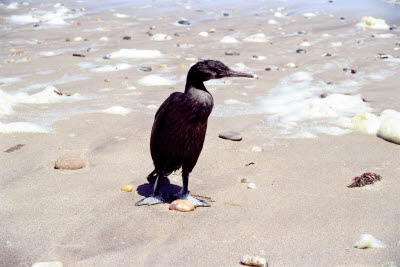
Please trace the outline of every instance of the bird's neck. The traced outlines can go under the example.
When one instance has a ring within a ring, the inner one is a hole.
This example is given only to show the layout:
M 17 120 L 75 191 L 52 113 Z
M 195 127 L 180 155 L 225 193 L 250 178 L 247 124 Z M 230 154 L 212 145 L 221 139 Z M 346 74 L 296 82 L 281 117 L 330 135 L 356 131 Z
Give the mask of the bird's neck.
M 191 90 L 201 90 L 207 92 L 208 92 L 205 86 L 204 85 L 203 81 L 199 80 L 190 80 L 189 77 L 188 77 L 185 88 L 185 93 L 187 93 Z

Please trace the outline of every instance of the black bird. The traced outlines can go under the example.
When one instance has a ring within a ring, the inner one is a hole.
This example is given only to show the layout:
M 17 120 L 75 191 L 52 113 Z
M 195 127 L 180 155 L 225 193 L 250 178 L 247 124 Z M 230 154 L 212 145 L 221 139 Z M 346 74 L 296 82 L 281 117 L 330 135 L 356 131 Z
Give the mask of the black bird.
M 232 70 L 220 61 L 210 60 L 204 60 L 193 65 L 189 71 L 188 74 L 184 93 L 178 92 L 172 93 L 164 102 L 156 112 L 151 134 L 150 144 L 151 154 L 155 168 L 153 172 L 149 174 L 148 179 L 149 183 L 154 183 L 154 191 L 152 195 L 137 202 L 136 205 L 151 205 L 165 202 L 159 190 L 161 181 L 166 176 L 182 167 L 182 174 L 183 186 L 181 191 L 173 196 L 176 199 L 184 199 L 189 201 L 196 206 L 211 206 L 207 203 L 190 196 L 188 189 L 189 174 L 193 169 L 196 164 L 202 149 L 206 133 L 208 118 L 213 108 L 213 98 L 202 82 L 212 79 L 217 79 L 227 77 L 242 77 L 253 78 L 253 75 L 237 72 Z

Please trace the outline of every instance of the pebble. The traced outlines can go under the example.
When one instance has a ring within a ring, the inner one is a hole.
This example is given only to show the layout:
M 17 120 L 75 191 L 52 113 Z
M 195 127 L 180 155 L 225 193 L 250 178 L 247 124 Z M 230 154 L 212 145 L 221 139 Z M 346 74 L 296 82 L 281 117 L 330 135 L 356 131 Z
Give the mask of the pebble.
M 169 209 L 170 210 L 174 210 L 182 212 L 189 212 L 194 210 L 195 208 L 193 204 L 188 201 L 180 199 L 177 199 L 170 204 Z
M 252 266 L 267 267 L 268 265 L 265 258 L 264 258 L 257 256 L 244 255 L 240 261 L 243 265 Z
M 235 55 L 236 56 L 240 55 L 240 52 L 232 51 L 227 51 L 226 50 L 225 55 L 230 55 L 231 56 Z
M 77 53 L 73 53 L 73 56 L 78 57 L 85 57 L 85 55 Z
M 333 55 L 329 53 L 324 54 L 321 56 L 324 56 L 329 57 Z
M 308 52 L 304 49 L 298 49 L 297 48 L 296 53 L 306 53 Z
M 255 146 L 252 148 L 252 152 L 254 152 L 258 153 L 263 151 L 263 148 L 258 146 Z
M 210 33 L 215 33 L 216 31 L 217 30 L 213 28 L 208 31 Z
M 148 67 L 144 66 L 146 67 L 139 67 L 138 69 L 145 72 L 151 72 L 152 71 L 152 67 Z
M 129 36 L 125 36 L 124 35 L 123 40 L 131 40 L 131 37 Z
M 247 178 L 242 178 L 241 181 L 241 183 L 249 183 L 252 181 Z
M 59 158 L 58 158 L 55 163 L 55 169 L 74 170 L 80 169 L 84 167 L 84 163 L 82 159 L 78 157 L 68 156 L 63 156 Z
M 232 131 L 227 131 L 229 132 L 223 132 L 219 133 L 219 137 L 223 139 L 225 139 L 233 141 L 241 141 L 242 139 L 242 135 L 240 133 Z
M 75 41 L 83 41 L 83 38 L 81 37 L 76 37 L 72 40 Z
M 248 182 L 247 188 L 250 189 L 256 189 L 256 187 L 255 183 L 251 182 L 249 184 Z
M 348 68 L 343 68 L 343 71 L 352 73 L 353 74 L 357 73 L 357 70 Z
M 104 79 L 104 82 L 111 82 L 111 80 L 109 79 Z
M 201 32 L 197 35 L 204 37 L 208 37 L 208 32 Z
M 129 185 L 124 185 L 121 187 L 121 191 L 130 192 L 132 192 L 133 188 L 133 186 L 128 184 Z
M 182 20 L 178 21 L 179 24 L 184 25 L 190 25 L 192 24 L 188 21 L 185 20 Z
M 392 57 L 392 56 L 385 54 L 379 54 L 378 57 L 380 59 L 387 59 Z

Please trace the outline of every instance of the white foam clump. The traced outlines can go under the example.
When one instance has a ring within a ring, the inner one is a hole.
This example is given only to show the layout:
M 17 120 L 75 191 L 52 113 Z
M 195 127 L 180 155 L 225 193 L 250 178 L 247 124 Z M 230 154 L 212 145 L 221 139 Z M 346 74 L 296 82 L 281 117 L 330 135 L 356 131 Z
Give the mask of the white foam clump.
M 348 128 L 352 128 L 365 133 L 372 135 L 376 135 L 380 124 L 380 120 L 379 117 L 371 113 L 366 112 L 368 113 L 364 113 L 358 114 L 352 118 L 351 117 L 351 121 L 349 121 L 350 124 Z M 342 121 L 342 125 L 345 126 L 346 121 Z
M 122 115 L 126 115 L 130 113 L 131 111 L 132 110 L 121 106 L 113 106 L 109 108 L 102 111 L 102 112 L 112 114 Z
M 157 41 L 164 41 L 173 39 L 170 37 L 172 36 L 166 35 L 168 34 L 156 33 L 158 34 L 154 34 L 150 39 L 150 40 Z
M 331 47 L 340 47 L 344 44 L 341 42 L 333 42 L 332 44 L 331 42 Z
M 209 36 L 208 32 L 201 32 L 197 35 L 204 37 L 208 37 Z
M 312 73 L 301 71 L 295 73 L 290 76 L 289 75 L 289 80 L 295 82 L 312 81 L 313 79 Z
M 10 16 L 8 20 L 13 23 L 18 24 L 24 24 L 35 23 L 41 21 L 37 18 L 36 18 L 29 14 L 25 14 L 27 15 L 14 15 Z
M 53 261 L 49 262 L 39 262 L 35 263 L 30 267 L 63 267 L 63 264 L 60 262 L 56 261 Z
M 114 16 L 118 18 L 128 18 L 129 16 L 125 14 L 117 13 L 115 13 Z
M 92 72 L 100 73 L 105 72 L 111 72 L 115 71 L 124 70 L 128 69 L 132 67 L 132 65 L 124 63 L 120 63 L 115 65 L 110 65 L 98 66 L 91 69 Z
M 239 43 L 239 41 L 235 38 L 231 36 L 225 36 L 219 41 L 222 43 Z
M 108 37 L 104 36 L 98 39 L 101 41 L 108 41 L 109 40 Z
M 387 246 L 381 241 L 377 239 L 370 234 L 362 234 L 359 241 L 355 243 L 355 247 L 360 249 L 373 248 L 386 248 Z
M 391 33 L 387 33 L 385 34 L 377 34 L 373 36 L 376 38 L 380 38 L 384 39 L 391 38 L 395 38 L 396 36 L 396 35 Z
M 307 47 L 311 46 L 311 43 L 307 41 L 303 41 L 305 42 L 301 42 L 300 45 L 301 46 Z
M 35 94 L 30 95 L 24 92 L 13 94 L 9 94 L 1 90 L 0 91 L 0 114 L 7 115 L 14 113 L 13 106 L 20 104 L 45 104 L 54 103 L 69 99 L 76 99 L 77 95 L 69 96 L 61 95 L 57 94 L 58 90 L 52 86 L 47 86 L 44 90 L 39 92 Z
M 118 51 L 110 53 L 112 54 L 107 55 L 108 58 L 115 59 L 123 59 L 123 58 L 127 59 L 131 59 L 150 58 L 158 58 L 162 56 L 161 52 L 157 50 L 147 50 L 127 49 L 121 49 Z
M 244 39 L 245 42 L 266 42 L 268 41 L 268 37 L 263 33 L 256 33 L 258 34 L 254 34 L 249 36 Z
M 46 129 L 38 125 L 31 123 L 26 122 L 22 122 L 4 123 L 0 122 L 0 133 L 20 133 L 24 132 L 37 133 L 47 133 L 50 132 Z
M 6 8 L 11 9 L 18 9 L 19 5 L 19 3 L 17 2 L 14 2 L 10 3 L 10 4 L 6 6 Z
M 377 135 L 382 138 L 391 142 L 398 144 L 400 144 L 400 112 L 393 110 L 387 109 L 389 110 L 385 110 L 381 113 L 380 120 L 381 120 L 379 128 L 377 132 Z
M 156 75 L 148 75 L 138 80 L 138 82 L 140 85 L 147 86 L 157 86 L 172 85 L 176 84 L 176 82 L 172 80 Z
M 38 12 L 29 14 L 21 15 L 13 15 L 8 18 L 11 23 L 22 24 L 34 23 L 40 21 L 46 24 L 53 25 L 68 25 L 68 23 L 64 20 L 74 18 L 82 14 L 80 12 L 76 12 L 72 13 L 69 9 L 64 6 L 60 5 L 55 5 L 56 10 L 47 12 L 43 14 L 43 12 Z
M 312 13 L 305 13 L 302 15 L 306 18 L 311 18 L 316 16 L 316 14 Z
M 275 12 L 274 15 L 275 17 L 282 18 L 286 16 L 282 13 L 280 12 Z
M 367 16 L 369 17 L 363 17 L 359 23 L 358 22 L 357 26 L 362 27 L 381 30 L 388 30 L 390 27 L 386 24 L 385 20 L 381 19 L 377 19 L 371 16 Z
M 271 20 L 268 20 L 268 24 L 273 25 L 275 25 L 279 23 L 275 20 L 273 19 L 269 19 Z
M 269 90 L 268 96 L 260 102 L 261 106 L 258 108 L 258 112 L 268 114 L 268 124 L 271 129 L 272 133 L 277 132 L 277 136 L 285 136 L 297 138 L 314 137 L 314 135 L 319 133 L 333 135 L 339 135 L 349 133 L 350 129 L 342 129 L 352 127 L 345 127 L 339 123 L 344 118 L 350 118 L 359 113 L 371 112 L 371 109 L 367 103 L 363 101 L 361 95 L 348 95 L 338 93 L 340 92 L 349 92 L 351 88 L 342 89 L 341 86 L 350 86 L 347 84 L 339 84 L 331 88 L 324 87 L 319 83 L 313 85 L 313 76 L 307 72 L 297 72 L 287 77 L 283 78 L 277 86 Z M 320 94 L 328 92 L 327 96 L 323 98 Z M 305 132 L 309 134 L 304 137 L 302 136 Z
M 11 84 L 21 81 L 21 78 L 19 77 L 13 77 L 1 78 L 0 76 L 0 84 L 3 86 L 11 85 Z

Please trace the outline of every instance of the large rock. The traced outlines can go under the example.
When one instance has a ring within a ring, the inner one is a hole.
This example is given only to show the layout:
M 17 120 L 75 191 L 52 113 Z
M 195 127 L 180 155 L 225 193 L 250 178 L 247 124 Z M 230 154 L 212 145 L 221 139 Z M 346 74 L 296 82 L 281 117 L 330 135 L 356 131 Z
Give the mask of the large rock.
M 383 111 L 380 117 L 381 118 L 381 122 L 377 133 L 378 136 L 388 141 L 398 144 L 400 144 L 400 112 L 393 110 L 388 109 Z
M 55 163 L 55 169 L 71 170 L 75 170 L 80 169 L 84 167 L 84 163 L 82 159 L 78 157 L 70 156 L 63 156 L 59 158 L 58 158 Z

